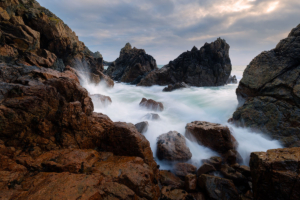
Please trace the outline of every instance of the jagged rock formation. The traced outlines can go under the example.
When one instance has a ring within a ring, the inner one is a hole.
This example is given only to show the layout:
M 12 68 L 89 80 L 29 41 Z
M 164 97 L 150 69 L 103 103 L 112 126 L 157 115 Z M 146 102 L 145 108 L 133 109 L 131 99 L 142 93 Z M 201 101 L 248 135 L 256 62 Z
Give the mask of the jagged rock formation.
M 280 41 L 275 48 L 267 52 L 263 52 L 251 61 L 247 67 L 236 91 L 240 106 L 233 115 L 233 121 L 237 124 L 261 131 L 267 134 L 273 138 L 281 141 L 286 146 L 300 146 L 300 72 L 300 47 L 300 25 L 299 25 L 291 31 L 288 37 Z
M 169 62 L 169 64 L 165 66 L 160 69 L 155 70 L 151 72 L 144 78 L 141 81 L 138 85 L 141 86 L 164 85 L 175 84 L 179 82 L 184 82 L 191 86 L 220 86 L 225 85 L 231 73 L 232 68 L 231 63 L 229 56 L 229 46 L 226 41 L 219 38 L 216 41 L 209 44 L 207 43 L 199 50 L 195 47 L 190 51 L 182 53 L 179 57 L 174 60 Z
M 237 79 L 235 75 L 233 76 L 230 75 L 230 76 L 227 81 L 227 84 L 237 84 Z
M 142 49 L 132 48 L 130 44 L 128 43 L 121 49 L 119 58 L 116 59 L 108 68 L 106 72 L 106 74 L 112 78 L 113 80 L 118 81 L 135 84 L 139 83 L 140 81 L 145 75 L 153 70 L 157 69 L 157 67 L 156 60 L 150 55 L 146 54 L 145 50 Z
M 92 53 L 78 38 L 74 32 L 60 19 L 51 12 L 45 8 L 40 6 L 39 3 L 34 0 L 4 0 L 0 2 L 1 9 L 0 30 L 0 60 L 1 60 L 7 63 L 16 64 L 33 65 L 41 67 L 51 68 L 63 72 L 67 65 L 79 69 L 87 70 L 99 76 L 104 76 L 101 72 L 103 69 L 103 59 L 101 55 Z
M 254 199 L 260 199 L 269 200 L 274 199 L 283 200 L 287 199 L 294 200 L 299 199 L 300 191 L 299 192 L 300 184 L 300 173 L 299 169 L 300 163 L 300 147 L 295 147 L 297 148 L 292 148 L 269 150 L 266 152 L 256 152 L 251 154 L 250 164 L 253 183 L 253 193 Z
M 143 98 L 140 103 L 139 105 L 140 107 L 144 107 L 150 110 L 157 111 L 163 111 L 164 109 L 164 107 L 162 103 L 161 102 L 157 102 L 151 99 L 149 99 Z

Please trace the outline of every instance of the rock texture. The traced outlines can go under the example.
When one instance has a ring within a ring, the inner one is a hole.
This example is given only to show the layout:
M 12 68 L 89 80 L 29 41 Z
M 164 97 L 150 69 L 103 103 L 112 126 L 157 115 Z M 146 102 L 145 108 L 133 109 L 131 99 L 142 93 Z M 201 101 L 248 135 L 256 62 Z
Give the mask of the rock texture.
M 256 152 L 251 154 L 250 165 L 253 183 L 253 191 L 254 199 L 261 200 L 263 199 L 266 200 L 276 199 L 281 200 L 287 199 L 294 200 L 299 199 L 300 191 L 300 173 L 299 169 L 300 163 L 300 147 L 295 147 L 297 148 L 292 148 L 269 150 L 266 152 Z
M 230 76 L 227 81 L 227 84 L 237 84 L 238 80 L 237 82 L 237 79 L 235 75 L 233 76 L 230 75 Z
M 143 98 L 140 103 L 139 105 L 142 107 L 144 107 L 150 110 L 157 111 L 163 111 L 164 109 L 164 107 L 162 103 L 161 102 L 157 102 L 151 99 L 149 99 Z
M 236 124 L 252 128 L 252 129 L 259 130 L 267 134 L 274 139 L 280 140 L 286 146 L 300 146 L 300 96 L 300 62 L 299 57 L 300 47 L 300 25 L 299 25 L 291 31 L 287 38 L 280 41 L 274 49 L 263 52 L 251 61 L 247 67 L 236 91 L 240 106 L 233 115 L 233 119 Z
M 183 82 L 182 83 L 178 83 L 171 85 L 173 84 L 170 84 L 162 90 L 164 91 L 162 92 L 170 92 L 176 90 L 185 88 L 189 88 L 189 85 L 188 85 Z
M 139 83 L 142 78 L 147 74 L 157 68 L 156 60 L 151 56 L 147 54 L 146 54 L 145 50 L 142 49 L 132 48 L 130 44 L 128 43 L 127 43 L 124 48 L 121 49 L 119 58 L 116 59 L 108 68 L 106 72 L 106 74 L 112 78 L 113 80 L 118 81 L 135 84 Z
M 140 132 L 142 134 L 146 132 L 147 132 L 149 125 L 150 124 L 146 121 L 145 121 L 135 124 L 135 126 L 139 133 Z
M 194 165 L 187 163 L 177 163 L 176 165 L 175 163 L 174 170 L 173 168 L 175 174 L 180 177 L 181 177 L 185 178 L 184 177 L 190 174 L 196 174 L 197 169 Z
M 226 41 L 219 38 L 216 41 L 209 44 L 207 43 L 199 50 L 195 47 L 190 51 L 182 53 L 179 57 L 174 60 L 169 62 L 169 64 L 160 69 L 157 69 L 151 72 L 144 78 L 141 81 L 138 85 L 141 86 L 164 85 L 174 84 L 184 82 L 191 86 L 220 86 L 225 85 L 231 73 L 232 68 L 231 63 L 229 56 L 229 46 Z
M 182 161 L 189 160 L 192 156 L 192 155 L 189 149 L 186 145 L 186 140 L 184 136 L 179 133 L 175 131 L 170 131 L 170 132 L 160 135 L 157 139 L 157 157 L 161 160 L 178 161 Z
M 96 56 L 80 41 L 74 32 L 55 15 L 45 8 L 40 6 L 38 2 L 34 0 L 1 0 L 0 35 L 0 60 L 6 63 L 30 65 L 41 67 L 51 68 L 63 72 L 66 66 L 70 66 L 79 69 L 89 70 L 92 73 L 99 75 L 103 69 L 103 60 L 102 56 Z

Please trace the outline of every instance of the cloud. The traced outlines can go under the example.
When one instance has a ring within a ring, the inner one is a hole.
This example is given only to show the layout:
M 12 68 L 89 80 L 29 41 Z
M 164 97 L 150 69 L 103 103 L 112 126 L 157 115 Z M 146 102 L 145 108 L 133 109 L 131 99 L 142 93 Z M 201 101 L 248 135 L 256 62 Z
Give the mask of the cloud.
M 300 23 L 300 0 L 184 0 L 154 0 L 150 1 L 146 0 L 84 0 L 38 0 L 39 3 L 53 12 L 74 30 L 82 41 L 93 51 L 100 51 L 106 60 L 111 61 L 118 57 L 120 49 L 124 46 L 126 42 L 130 42 L 134 46 L 144 49 L 156 59 L 158 64 L 165 64 L 174 59 L 183 52 L 191 49 L 194 45 L 199 48 L 206 42 L 211 42 L 220 37 L 225 38 L 231 47 L 230 52 L 233 65 L 247 65 L 255 56 L 261 52 L 275 47 L 279 40 L 287 36 L 289 31 Z

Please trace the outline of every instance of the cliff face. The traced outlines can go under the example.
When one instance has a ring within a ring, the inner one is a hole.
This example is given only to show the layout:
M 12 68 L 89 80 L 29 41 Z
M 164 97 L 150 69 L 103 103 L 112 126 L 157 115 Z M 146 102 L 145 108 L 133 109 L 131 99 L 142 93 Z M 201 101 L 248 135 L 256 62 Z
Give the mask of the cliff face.
M 73 67 L 80 66 L 87 66 L 92 73 L 97 73 L 99 71 L 103 71 L 103 57 L 93 57 L 93 55 L 87 48 L 78 38 L 74 32 L 61 20 L 51 12 L 45 8 L 40 6 L 35 0 L 4 0 L 0 2 L 0 39 L 1 43 L 0 50 L 0 59 L 6 62 L 17 63 L 21 63 L 27 65 L 32 65 L 50 68 L 62 71 L 64 70 L 65 66 L 69 65 Z
M 238 98 L 241 107 L 233 114 L 233 118 L 236 123 L 265 132 L 273 138 L 281 141 L 286 146 L 300 146 L 300 77 L 300 25 L 299 25 L 291 31 L 287 38 L 281 40 L 275 48 L 267 52 L 263 52 L 251 61 L 247 67 L 236 91 Z
M 179 83 L 185 82 L 187 84 L 200 87 L 203 86 L 221 86 L 226 84 L 229 77 L 232 69 L 231 62 L 229 56 L 229 46 L 226 41 L 219 38 L 214 42 L 207 44 L 207 43 L 199 50 L 195 47 L 190 51 L 185 52 L 178 57 L 167 65 L 160 69 L 151 72 L 144 78 L 141 81 L 138 85 L 141 86 L 164 85 Z
M 119 58 L 115 59 L 117 60 L 111 64 L 105 73 L 109 76 L 114 80 L 123 82 L 135 84 L 139 83 L 142 78 L 148 73 L 158 68 L 155 59 L 150 55 L 146 54 L 145 50 L 142 49 L 132 48 L 130 44 L 128 43 L 127 43 L 124 48 L 121 49 Z

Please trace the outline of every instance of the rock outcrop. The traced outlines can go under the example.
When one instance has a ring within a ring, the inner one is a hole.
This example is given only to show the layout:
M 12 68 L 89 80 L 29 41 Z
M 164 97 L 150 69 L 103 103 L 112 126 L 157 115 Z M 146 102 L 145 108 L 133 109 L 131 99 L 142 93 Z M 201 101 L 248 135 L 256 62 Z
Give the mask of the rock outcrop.
M 143 98 L 140 103 L 139 105 L 142 107 L 144 107 L 150 110 L 157 111 L 163 111 L 164 109 L 164 107 L 162 103 L 161 102 L 157 102 L 151 99 L 149 99 Z
M 233 76 L 230 75 L 230 76 L 227 81 L 227 84 L 237 84 L 238 80 L 237 82 L 237 79 L 235 75 Z
M 146 77 L 142 79 L 138 86 L 166 85 L 179 83 L 184 82 L 191 86 L 195 86 L 199 87 L 204 86 L 220 86 L 225 85 L 231 73 L 232 68 L 231 63 L 229 56 L 229 46 L 226 41 L 219 38 L 215 41 L 209 44 L 207 43 L 199 50 L 195 47 L 190 51 L 182 53 L 179 57 L 172 61 L 170 61 L 168 65 L 166 65 L 160 69 L 157 69 L 149 73 Z
M 299 199 L 300 191 L 300 173 L 299 169 L 300 163 L 300 147 L 296 147 L 292 148 L 269 150 L 266 152 L 256 152 L 251 154 L 250 165 L 253 183 L 253 191 L 254 199 L 261 199 L 268 200 L 275 199 L 282 200 L 287 199 L 294 200 Z
M 287 38 L 280 41 L 274 49 L 263 52 L 251 61 L 247 67 L 236 91 L 240 106 L 233 115 L 233 120 L 236 124 L 258 130 L 267 134 L 272 138 L 279 140 L 286 146 L 300 146 L 300 86 L 300 60 L 299 54 L 300 50 L 298 46 L 300 45 L 300 25 L 299 25 L 291 31 Z
M 147 54 L 146 54 L 145 50 L 142 49 L 132 48 L 130 44 L 128 43 L 127 43 L 124 48 L 121 49 L 119 58 L 116 59 L 108 68 L 106 72 L 106 74 L 114 80 L 117 81 L 135 84 L 139 83 L 142 78 L 147 74 L 157 68 L 156 60 L 151 56 Z
M 162 92 L 170 92 L 176 90 L 185 88 L 189 88 L 189 85 L 188 85 L 183 82 L 182 83 L 178 83 L 171 85 L 173 84 L 170 84 L 162 90 L 164 91 Z
M 80 41 L 76 35 L 64 22 L 51 12 L 45 8 L 40 6 L 38 2 L 34 0 L 5 0 L 1 2 L 0 32 L 0 60 L 6 63 L 30 65 L 54 69 L 63 72 L 66 66 L 70 66 L 78 69 L 89 70 L 92 74 L 100 75 L 103 70 L 103 58 L 94 54 Z
M 160 160 L 179 161 L 184 161 L 189 160 L 192 156 L 192 155 L 189 149 L 186 145 L 186 140 L 184 136 L 179 133 L 175 131 L 170 131 L 170 132 L 160 135 L 157 139 L 157 156 Z

